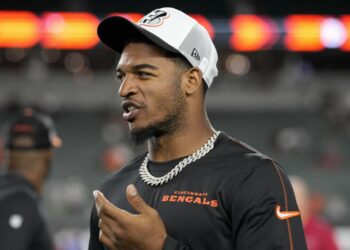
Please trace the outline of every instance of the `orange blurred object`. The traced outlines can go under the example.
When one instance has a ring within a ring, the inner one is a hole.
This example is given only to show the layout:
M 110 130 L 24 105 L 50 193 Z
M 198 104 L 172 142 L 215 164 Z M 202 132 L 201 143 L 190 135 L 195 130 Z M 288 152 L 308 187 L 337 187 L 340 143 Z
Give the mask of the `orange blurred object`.
M 291 15 L 285 18 L 284 26 L 285 24 L 286 35 L 284 40 L 284 44 L 287 49 L 293 51 L 320 51 L 324 49 L 321 39 L 321 26 L 326 17 L 319 15 Z
M 347 38 L 344 44 L 341 48 L 341 50 L 348 51 L 350 51 L 350 15 L 343 15 L 345 16 L 341 16 L 340 19 L 343 23 L 346 29 L 347 33 Z
M 43 28 L 44 28 L 42 40 L 42 45 L 44 48 L 57 49 L 90 49 L 97 45 L 99 41 L 96 32 L 99 21 L 97 17 L 92 14 L 88 13 L 76 12 L 52 12 L 48 13 L 43 13 Z
M 267 49 L 271 48 L 276 41 L 278 37 L 277 26 L 271 19 L 254 15 L 237 15 L 231 18 L 230 25 L 232 30 L 232 34 L 230 40 L 230 44 L 233 49 L 239 51 L 254 51 Z
M 26 11 L 0 11 L 0 47 L 15 48 L 27 48 L 35 46 L 39 42 L 40 36 L 39 37 L 40 25 L 40 21 L 38 17 L 34 13 Z

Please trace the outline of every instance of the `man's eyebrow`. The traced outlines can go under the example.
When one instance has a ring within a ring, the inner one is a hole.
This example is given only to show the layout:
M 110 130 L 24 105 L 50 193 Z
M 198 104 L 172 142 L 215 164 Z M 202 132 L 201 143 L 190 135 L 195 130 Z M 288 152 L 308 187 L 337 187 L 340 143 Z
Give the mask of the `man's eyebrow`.
M 150 69 L 155 70 L 159 69 L 159 67 L 149 64 L 137 64 L 139 65 L 132 66 L 131 69 L 133 71 L 135 71 L 143 69 Z M 124 71 L 124 70 L 118 67 L 116 69 L 117 74 L 118 73 L 123 73 Z
M 159 69 L 158 67 L 150 64 L 138 64 L 140 65 L 136 65 L 132 67 L 134 70 L 138 70 L 147 68 L 150 69 L 156 70 Z

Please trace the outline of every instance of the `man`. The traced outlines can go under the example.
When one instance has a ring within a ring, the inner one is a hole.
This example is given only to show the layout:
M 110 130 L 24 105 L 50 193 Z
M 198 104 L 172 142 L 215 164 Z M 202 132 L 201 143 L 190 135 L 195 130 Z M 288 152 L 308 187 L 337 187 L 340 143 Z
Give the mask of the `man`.
M 52 148 L 60 145 L 60 140 L 57 136 L 51 119 L 30 109 L 26 109 L 14 120 L 9 125 L 9 129 L 5 146 L 7 151 L 7 173 L 0 175 L 0 241 L 1 249 L 14 250 L 47 250 L 54 249 L 52 238 L 49 232 L 46 220 L 46 216 L 41 203 L 41 198 L 44 182 L 48 174 L 52 156 Z
M 300 209 L 303 224 L 305 232 L 305 236 L 308 250 L 337 250 L 338 248 L 332 226 L 319 215 L 318 212 L 313 211 L 312 204 L 313 200 L 312 195 L 308 186 L 304 179 L 298 176 L 291 176 L 290 179 L 292 185 L 295 192 L 297 203 Z
M 240 142 L 229 137 L 223 132 L 215 131 L 208 119 L 205 107 L 205 95 L 217 73 L 217 52 L 206 30 L 193 19 L 181 11 L 171 8 L 162 8 L 153 11 L 134 24 L 121 17 L 110 17 L 102 21 L 98 28 L 98 35 L 104 44 L 121 54 L 117 69 L 117 74 L 120 80 L 119 94 L 122 100 L 123 118 L 128 122 L 131 138 L 134 143 L 148 142 L 148 152 L 135 159 L 103 184 L 99 190 L 94 192 L 96 207 L 92 209 L 89 250 L 110 249 L 140 249 L 144 250 L 175 249 L 238 249 L 287 249 L 302 250 L 306 249 L 300 217 L 291 186 L 284 172 L 277 163 Z

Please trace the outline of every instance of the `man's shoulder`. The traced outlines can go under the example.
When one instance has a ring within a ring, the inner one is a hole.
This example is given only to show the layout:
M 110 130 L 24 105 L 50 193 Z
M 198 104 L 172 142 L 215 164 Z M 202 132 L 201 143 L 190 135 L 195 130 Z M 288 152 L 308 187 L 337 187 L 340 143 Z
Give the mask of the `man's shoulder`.
M 240 166 L 244 166 L 244 168 L 251 166 L 251 167 L 261 165 L 269 165 L 273 164 L 274 160 L 273 159 L 257 150 L 248 144 L 238 139 L 232 137 L 224 133 L 222 133 L 220 137 L 216 147 L 214 150 L 213 156 L 217 158 L 221 158 L 222 162 L 234 164 L 236 167 Z
M 285 170 L 278 162 L 247 144 L 239 140 L 222 133 L 216 147 L 214 148 L 214 152 L 206 162 L 206 166 L 211 167 L 216 173 L 220 169 L 226 174 L 227 178 L 241 179 L 242 181 L 257 180 L 257 179 L 264 180 L 273 184 L 279 183 L 281 179 L 285 180 L 287 175 Z

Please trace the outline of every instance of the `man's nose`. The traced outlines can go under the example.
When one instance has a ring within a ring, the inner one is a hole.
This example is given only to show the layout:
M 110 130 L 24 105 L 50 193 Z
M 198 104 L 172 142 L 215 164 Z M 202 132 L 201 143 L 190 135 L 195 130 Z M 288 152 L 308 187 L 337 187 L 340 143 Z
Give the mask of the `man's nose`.
M 135 80 L 133 80 L 132 74 L 126 74 L 122 81 L 122 82 L 119 88 L 118 93 L 120 97 L 127 97 L 136 93 L 137 92 L 137 88 Z

